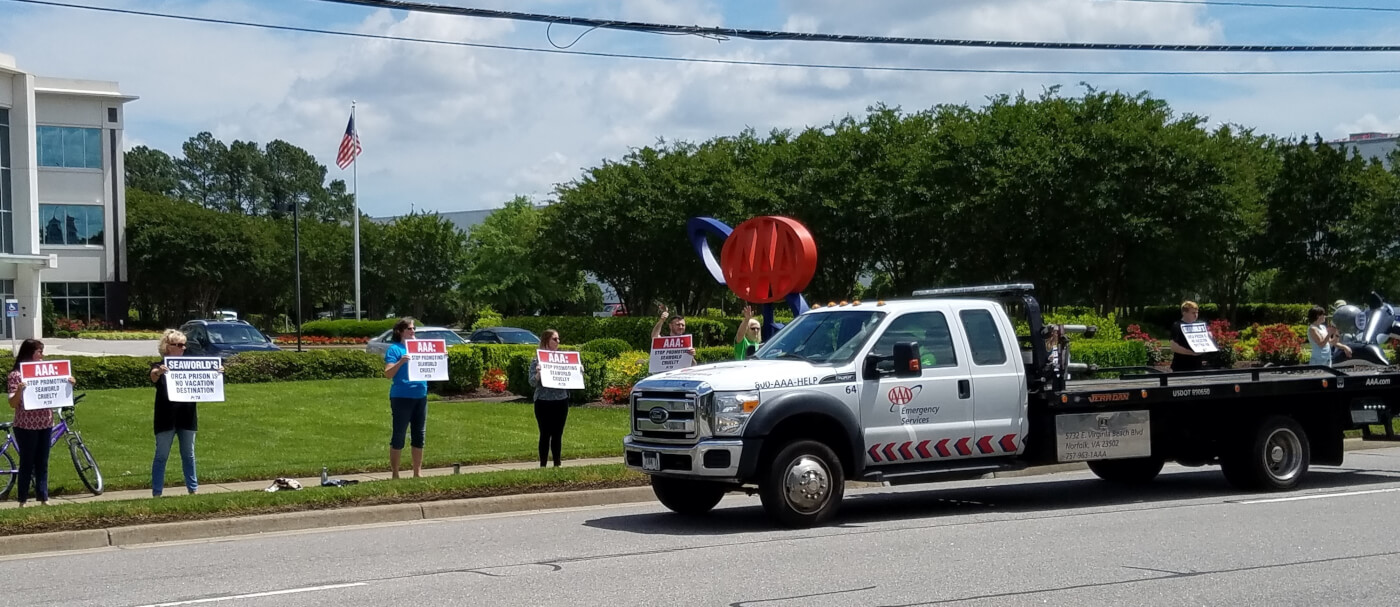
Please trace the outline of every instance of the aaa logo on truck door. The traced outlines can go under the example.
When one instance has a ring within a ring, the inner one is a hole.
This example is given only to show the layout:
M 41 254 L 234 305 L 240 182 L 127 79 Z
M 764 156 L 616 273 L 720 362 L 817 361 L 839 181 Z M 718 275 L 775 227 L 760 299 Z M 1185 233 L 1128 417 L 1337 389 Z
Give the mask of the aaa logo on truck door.
M 914 386 L 897 386 L 890 389 L 887 396 L 892 405 L 898 406 L 902 406 L 912 401 L 914 397 L 921 392 L 922 385 L 916 385 Z
M 783 300 L 787 295 L 799 292 L 805 288 L 814 275 L 817 259 L 816 247 L 810 232 L 800 223 L 790 218 L 777 216 L 763 216 L 750 219 L 740 224 L 724 242 L 721 252 L 720 267 L 726 284 L 740 299 L 753 303 L 771 303 Z

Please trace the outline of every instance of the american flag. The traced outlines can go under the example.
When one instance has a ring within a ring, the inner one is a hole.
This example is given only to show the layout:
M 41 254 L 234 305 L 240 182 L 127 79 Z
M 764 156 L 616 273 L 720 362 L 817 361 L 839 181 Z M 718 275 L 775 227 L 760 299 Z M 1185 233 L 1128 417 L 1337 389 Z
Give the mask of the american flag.
M 362 150 L 358 136 L 355 128 L 354 115 L 353 112 L 350 118 L 339 148 L 336 162 L 339 168 L 344 169 L 352 163 Z

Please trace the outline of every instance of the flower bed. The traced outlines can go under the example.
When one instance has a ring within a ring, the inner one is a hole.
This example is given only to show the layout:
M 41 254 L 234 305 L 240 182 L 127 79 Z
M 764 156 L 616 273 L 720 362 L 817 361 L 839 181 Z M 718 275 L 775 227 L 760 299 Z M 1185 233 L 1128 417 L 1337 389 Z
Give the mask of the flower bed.
M 305 345 L 362 345 L 368 343 L 368 338 L 360 337 L 330 337 L 322 336 L 302 335 L 301 342 Z M 274 338 L 274 343 L 280 345 L 294 345 L 298 342 L 296 335 L 287 335 L 279 335 Z

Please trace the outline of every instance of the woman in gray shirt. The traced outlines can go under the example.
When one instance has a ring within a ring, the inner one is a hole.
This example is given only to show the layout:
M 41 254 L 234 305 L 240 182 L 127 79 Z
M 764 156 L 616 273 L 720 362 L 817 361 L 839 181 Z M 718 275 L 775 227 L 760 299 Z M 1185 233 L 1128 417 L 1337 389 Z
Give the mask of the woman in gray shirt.
M 542 387 L 540 379 L 539 360 L 537 356 L 531 359 L 529 370 L 529 383 L 534 389 L 534 411 L 539 431 L 539 440 L 538 444 L 540 467 L 546 467 L 548 456 L 552 450 L 554 467 L 559 467 L 561 459 L 561 442 L 563 430 L 567 419 L 569 403 L 569 391 L 561 389 Z M 548 329 L 542 332 L 539 348 L 543 350 L 557 350 L 560 340 L 558 330 Z

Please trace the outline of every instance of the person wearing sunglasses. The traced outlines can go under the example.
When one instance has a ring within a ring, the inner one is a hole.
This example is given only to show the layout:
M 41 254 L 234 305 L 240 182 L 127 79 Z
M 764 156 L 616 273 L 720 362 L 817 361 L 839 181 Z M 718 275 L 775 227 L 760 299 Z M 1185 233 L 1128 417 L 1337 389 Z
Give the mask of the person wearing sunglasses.
M 162 496 L 167 462 L 171 445 L 178 437 L 182 475 L 189 494 L 195 494 L 198 488 L 195 451 L 195 437 L 197 429 L 197 408 L 194 402 L 174 402 L 170 400 L 165 378 L 168 368 L 162 361 L 151 363 L 150 378 L 156 389 L 154 406 L 153 427 L 155 435 L 155 450 L 151 471 L 152 496 L 158 497 Z M 164 332 L 158 344 L 158 352 L 163 357 L 177 357 L 186 355 L 187 336 L 178 330 L 170 329 Z
M 533 397 L 535 415 L 539 432 L 538 452 L 541 469 L 547 465 L 548 455 L 552 452 L 554 467 L 561 466 L 562 435 L 567 419 L 570 395 L 568 390 L 545 387 L 541 386 L 539 360 L 537 355 L 531 359 L 528 375 L 529 384 L 535 389 Z M 559 332 L 553 329 L 546 329 L 541 335 L 539 350 L 557 350 L 560 342 Z
M 388 348 L 385 353 L 385 378 L 392 380 L 389 395 L 391 410 L 391 433 L 389 457 L 392 479 L 398 479 L 402 452 L 404 445 L 404 433 L 411 428 L 412 466 L 413 478 L 421 476 L 426 431 L 427 381 L 409 381 L 407 365 L 411 357 L 404 344 L 405 340 L 415 339 L 415 318 L 403 317 L 394 325 Z
M 749 347 L 757 348 L 762 342 L 761 324 L 759 320 L 755 318 L 751 306 L 745 306 L 743 313 L 743 319 L 738 328 L 735 338 L 735 359 L 741 361 L 747 359 Z

